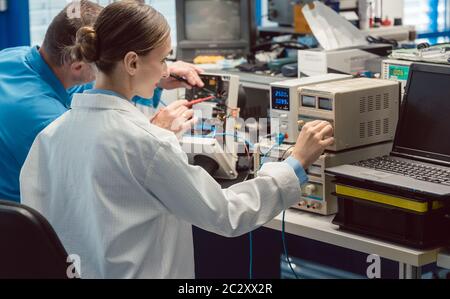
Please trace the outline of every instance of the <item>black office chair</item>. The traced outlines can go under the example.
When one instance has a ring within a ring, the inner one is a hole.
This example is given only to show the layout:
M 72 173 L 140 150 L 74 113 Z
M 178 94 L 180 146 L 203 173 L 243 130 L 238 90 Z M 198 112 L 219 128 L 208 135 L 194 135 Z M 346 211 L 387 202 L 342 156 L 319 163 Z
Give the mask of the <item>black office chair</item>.
M 66 261 L 67 259 L 67 253 L 53 229 L 46 219 L 35 210 L 23 205 L 11 202 L 0 200 L 0 278 L 49 278 L 62 279 L 67 278 L 66 272 L 69 265 Z

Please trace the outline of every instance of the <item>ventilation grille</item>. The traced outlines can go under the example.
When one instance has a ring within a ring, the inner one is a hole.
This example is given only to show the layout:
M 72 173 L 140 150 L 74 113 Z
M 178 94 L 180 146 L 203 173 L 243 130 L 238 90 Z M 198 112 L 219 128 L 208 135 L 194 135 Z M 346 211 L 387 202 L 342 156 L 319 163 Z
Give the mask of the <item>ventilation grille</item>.
M 373 96 L 369 96 L 368 99 L 368 105 L 367 109 L 368 107 L 367 111 L 370 112 L 374 110 L 374 98 Z
M 389 118 L 382 119 L 384 120 L 378 119 L 373 121 L 363 122 L 359 123 L 359 138 L 361 139 L 368 138 L 376 136 L 378 136 L 389 133 Z
M 378 111 L 391 108 L 390 107 L 390 94 L 388 93 L 382 94 L 384 95 L 379 94 L 374 96 L 362 97 L 360 98 L 359 103 L 359 109 L 360 113 L 372 112 L 373 111 Z
M 381 120 L 379 119 L 377 119 L 375 123 L 375 135 L 381 135 Z
M 359 128 L 359 133 L 360 139 L 364 139 L 365 137 L 365 123 L 360 123 Z
M 366 111 L 366 97 L 362 97 L 360 100 L 359 104 L 360 106 L 360 113 L 365 113 Z
M 389 104 L 390 100 L 389 93 L 385 93 L 383 97 L 383 109 L 389 109 Z
M 377 95 L 376 94 L 375 110 L 377 110 L 377 111 L 381 110 L 381 94 Z
M 359 139 L 371 138 L 377 136 L 385 135 L 390 133 L 390 121 L 388 117 L 383 119 L 375 119 L 365 122 L 359 122 Z M 390 102 L 391 98 L 389 93 L 383 93 L 385 94 L 380 94 L 363 97 L 360 98 L 359 103 L 359 111 L 361 114 L 370 112 L 375 111 L 381 111 L 390 108 Z
M 389 118 L 385 118 L 383 121 L 383 134 L 388 134 L 389 132 Z
M 369 121 L 367 124 L 367 135 L 368 137 L 372 137 L 374 133 L 374 123 L 373 121 Z

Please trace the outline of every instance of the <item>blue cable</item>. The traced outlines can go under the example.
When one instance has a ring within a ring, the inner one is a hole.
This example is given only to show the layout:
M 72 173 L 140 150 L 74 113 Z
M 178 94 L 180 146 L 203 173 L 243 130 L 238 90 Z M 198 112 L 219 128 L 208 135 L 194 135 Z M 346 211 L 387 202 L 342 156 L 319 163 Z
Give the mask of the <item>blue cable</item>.
M 282 218 L 282 241 L 284 253 L 289 266 L 294 275 L 295 275 L 296 279 L 300 279 L 299 278 L 297 274 L 293 268 L 291 262 L 289 258 L 288 253 L 285 237 L 285 212 L 287 211 L 283 211 Z
M 249 279 L 253 279 L 253 248 L 252 233 L 250 230 L 249 235 Z M 246 143 L 247 143 L 249 147 L 249 151 L 254 148 L 254 145 L 250 142 L 244 138 L 237 135 L 238 134 L 224 133 L 213 134 L 214 138 L 216 136 L 229 136 L 237 138 L 242 140 Z
M 285 237 L 285 213 L 286 211 L 284 209 L 282 216 L 282 229 L 281 233 L 282 241 L 283 248 L 286 259 L 291 270 L 297 279 L 299 279 L 299 278 L 293 267 L 289 258 L 286 242 Z M 275 146 L 279 145 L 283 142 L 284 138 L 285 137 L 280 134 L 277 139 L 277 143 L 274 144 L 263 156 L 263 158 L 261 161 L 261 166 L 265 163 L 263 159 L 266 158 L 268 154 L 272 151 Z
M 247 234 L 249 234 L 249 279 L 252 279 L 253 277 L 253 248 L 252 233 L 251 231 Z M 284 136 L 282 137 L 279 136 L 276 143 L 265 153 L 263 157 L 266 157 L 273 149 L 276 146 L 282 143 L 284 139 Z M 262 159 L 260 167 L 264 164 L 263 160 Z
M 280 133 L 276 138 L 276 143 L 273 144 L 269 149 L 263 156 L 261 160 L 261 167 L 264 163 L 264 160 L 271 151 L 277 146 L 278 146 L 284 142 L 285 136 L 284 135 Z
M 253 248 L 252 233 L 250 230 L 249 235 L 249 279 L 253 279 Z M 229 136 L 241 139 L 248 144 L 250 148 L 254 148 L 254 145 L 246 139 L 235 134 L 227 133 L 220 133 L 216 134 L 216 132 L 212 130 L 211 134 L 202 136 L 201 137 L 207 138 L 211 137 L 222 136 Z M 284 230 L 285 222 L 284 218 L 285 214 L 285 211 L 283 211 L 282 228 L 282 239 L 284 251 L 286 258 L 291 269 L 297 279 L 298 277 L 292 266 L 287 253 L 287 247 L 285 241 Z M 274 148 L 282 143 L 284 139 L 284 135 L 280 134 L 277 138 L 277 142 L 264 154 L 260 166 L 264 165 L 264 160 L 267 156 Z
M 210 134 L 206 135 L 194 135 L 195 137 L 204 138 L 214 138 L 217 136 L 229 136 L 237 138 L 245 142 L 248 146 L 248 151 L 250 154 L 250 150 L 254 149 L 254 145 L 249 141 L 243 137 L 229 133 L 218 133 L 217 135 L 215 130 L 213 130 Z
M 263 156 L 261 160 L 261 162 L 260 166 L 262 166 L 265 162 L 265 158 L 267 158 L 268 154 L 277 146 L 279 145 L 276 142 Z
M 224 133 L 218 133 L 217 135 L 215 130 L 214 130 L 210 133 L 211 134 L 199 136 L 205 138 L 214 138 L 217 136 L 229 136 L 241 139 L 242 140 L 249 145 L 249 151 L 251 149 L 250 148 L 254 148 L 254 145 L 250 142 L 244 138 L 237 135 L 238 134 Z M 252 237 L 252 233 L 250 230 L 249 235 L 249 279 L 253 279 L 253 246 Z

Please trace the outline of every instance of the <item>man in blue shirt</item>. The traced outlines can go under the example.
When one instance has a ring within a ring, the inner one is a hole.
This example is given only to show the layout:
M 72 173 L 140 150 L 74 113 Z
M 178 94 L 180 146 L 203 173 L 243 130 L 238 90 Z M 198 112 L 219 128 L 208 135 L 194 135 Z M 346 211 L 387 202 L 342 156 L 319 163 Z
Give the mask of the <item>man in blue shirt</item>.
M 81 61 L 73 61 L 65 55 L 65 48 L 73 44 L 77 30 L 83 26 L 92 26 L 103 7 L 89 1 L 83 0 L 80 4 L 80 13 L 78 17 L 68 17 L 71 3 L 55 17 L 48 29 L 41 47 L 21 47 L 6 49 L 0 52 L 0 198 L 20 202 L 19 181 L 20 170 L 35 138 L 40 131 L 70 108 L 72 94 L 92 88 L 92 82 L 95 78 L 95 70 L 91 65 Z M 190 64 L 180 62 L 173 65 L 169 70 L 173 73 L 185 77 L 192 86 L 198 85 L 203 86 L 198 74 L 201 70 Z M 184 83 L 178 82 L 171 78 L 167 78 L 160 83 L 160 87 L 167 88 L 185 87 Z M 161 118 L 168 117 L 168 113 L 159 113 L 158 118 L 151 121 L 157 125 Z M 154 103 L 158 103 L 158 98 L 154 98 Z M 154 95 L 159 97 L 160 91 Z

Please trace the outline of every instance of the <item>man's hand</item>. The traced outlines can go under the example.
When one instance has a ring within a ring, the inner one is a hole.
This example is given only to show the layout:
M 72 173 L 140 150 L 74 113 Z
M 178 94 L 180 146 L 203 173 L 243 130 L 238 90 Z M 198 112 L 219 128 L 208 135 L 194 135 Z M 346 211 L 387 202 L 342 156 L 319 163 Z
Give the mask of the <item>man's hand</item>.
M 152 119 L 151 123 L 160 127 L 174 132 L 177 136 L 181 136 L 185 132 L 191 128 L 191 126 L 195 124 L 196 120 L 193 116 L 195 111 L 184 106 L 189 102 L 185 100 L 178 100 L 163 108 L 158 111 Z
M 333 129 L 330 123 L 323 121 L 316 120 L 316 121 L 309 122 L 304 125 L 300 133 L 293 151 L 292 156 L 300 162 L 304 169 L 307 169 L 312 163 L 316 161 L 326 148 L 334 143 L 333 133 Z
M 175 79 L 171 77 L 164 78 L 160 80 L 159 87 L 166 89 L 185 88 L 189 88 L 189 90 L 193 86 L 203 87 L 205 85 L 200 78 L 199 74 L 203 73 L 203 70 L 192 64 L 180 61 L 178 61 L 168 66 L 168 70 L 170 74 L 174 74 L 184 78 L 188 81 L 189 84 Z

